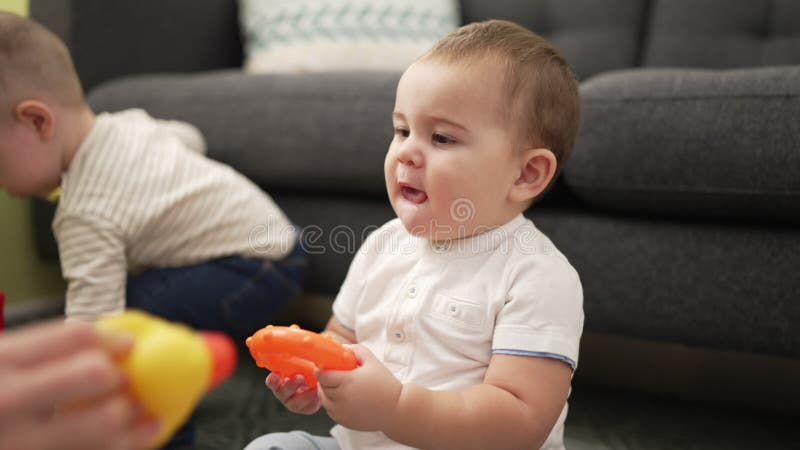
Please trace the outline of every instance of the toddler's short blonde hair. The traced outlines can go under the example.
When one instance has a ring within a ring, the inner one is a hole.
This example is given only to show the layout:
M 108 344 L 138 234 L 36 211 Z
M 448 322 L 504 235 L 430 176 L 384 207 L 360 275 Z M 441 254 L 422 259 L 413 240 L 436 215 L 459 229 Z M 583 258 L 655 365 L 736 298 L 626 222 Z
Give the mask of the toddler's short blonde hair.
M 58 103 L 63 106 L 85 106 L 83 91 L 68 50 L 62 41 L 54 34 L 38 23 L 11 13 L 0 12 L 0 108 L 0 118 L 8 118 L 18 102 L 27 99 L 36 99 Z
M 497 64 L 503 69 L 508 104 L 507 119 L 518 126 L 519 149 L 534 148 L 549 148 L 557 158 L 559 170 L 571 152 L 578 126 L 580 105 L 578 93 L 578 84 L 572 71 L 563 57 L 555 47 L 542 37 L 517 24 L 502 20 L 490 20 L 466 25 L 452 32 L 443 38 L 431 49 L 421 57 L 420 61 L 441 61 L 467 67 L 475 63 Z

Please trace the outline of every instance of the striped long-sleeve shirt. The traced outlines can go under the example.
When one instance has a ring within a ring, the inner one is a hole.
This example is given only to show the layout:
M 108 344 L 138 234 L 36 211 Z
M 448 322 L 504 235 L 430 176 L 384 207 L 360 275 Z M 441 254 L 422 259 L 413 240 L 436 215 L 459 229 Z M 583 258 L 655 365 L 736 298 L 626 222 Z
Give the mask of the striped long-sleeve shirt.
M 128 272 L 154 267 L 171 267 L 195 264 L 223 256 L 238 255 L 277 260 L 289 253 L 298 238 L 295 229 L 270 197 L 249 180 L 229 167 L 205 157 L 197 146 L 205 146 L 202 137 L 194 129 L 154 119 L 141 110 L 129 110 L 111 114 L 101 113 L 62 178 L 62 193 L 52 226 L 58 243 L 63 274 L 68 283 L 66 306 L 66 318 L 90 320 L 122 311 L 125 305 L 125 291 Z

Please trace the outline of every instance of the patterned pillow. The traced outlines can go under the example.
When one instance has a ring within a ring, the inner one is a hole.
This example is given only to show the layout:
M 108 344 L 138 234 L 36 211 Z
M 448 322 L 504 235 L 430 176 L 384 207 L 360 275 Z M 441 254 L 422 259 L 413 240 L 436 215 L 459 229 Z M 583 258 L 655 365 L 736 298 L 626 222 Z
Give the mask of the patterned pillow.
M 279 72 L 286 73 L 363 70 L 402 71 L 440 38 L 458 26 L 460 16 L 456 0 L 239 0 L 246 59 L 245 70 L 252 73 Z

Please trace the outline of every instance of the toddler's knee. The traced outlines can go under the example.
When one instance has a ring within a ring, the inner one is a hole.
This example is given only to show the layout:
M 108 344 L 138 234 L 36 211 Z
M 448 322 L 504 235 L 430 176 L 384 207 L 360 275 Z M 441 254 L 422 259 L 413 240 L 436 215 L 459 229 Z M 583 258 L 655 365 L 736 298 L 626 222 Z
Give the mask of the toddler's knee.
M 314 444 L 304 437 L 302 433 L 294 432 L 278 432 L 264 435 L 254 440 L 246 446 L 244 450 L 296 450 L 315 449 Z

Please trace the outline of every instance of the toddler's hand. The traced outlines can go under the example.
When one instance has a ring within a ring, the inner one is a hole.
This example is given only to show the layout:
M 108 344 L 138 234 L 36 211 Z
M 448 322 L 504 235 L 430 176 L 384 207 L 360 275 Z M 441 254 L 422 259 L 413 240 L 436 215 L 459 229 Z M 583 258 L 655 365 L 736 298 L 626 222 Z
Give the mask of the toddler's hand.
M 328 414 L 334 421 L 348 428 L 361 431 L 385 431 L 390 423 L 402 390 L 402 383 L 364 346 L 357 344 L 348 347 L 354 352 L 361 365 L 352 371 L 338 371 L 332 370 L 320 371 L 315 375 L 318 381 L 320 399 Z
M 320 409 L 321 403 L 317 388 L 309 388 L 302 375 L 298 375 L 292 378 L 284 378 L 274 373 L 270 373 L 267 377 L 265 381 L 266 386 L 273 392 L 276 397 L 286 408 L 295 413 L 308 415 L 313 414 Z

